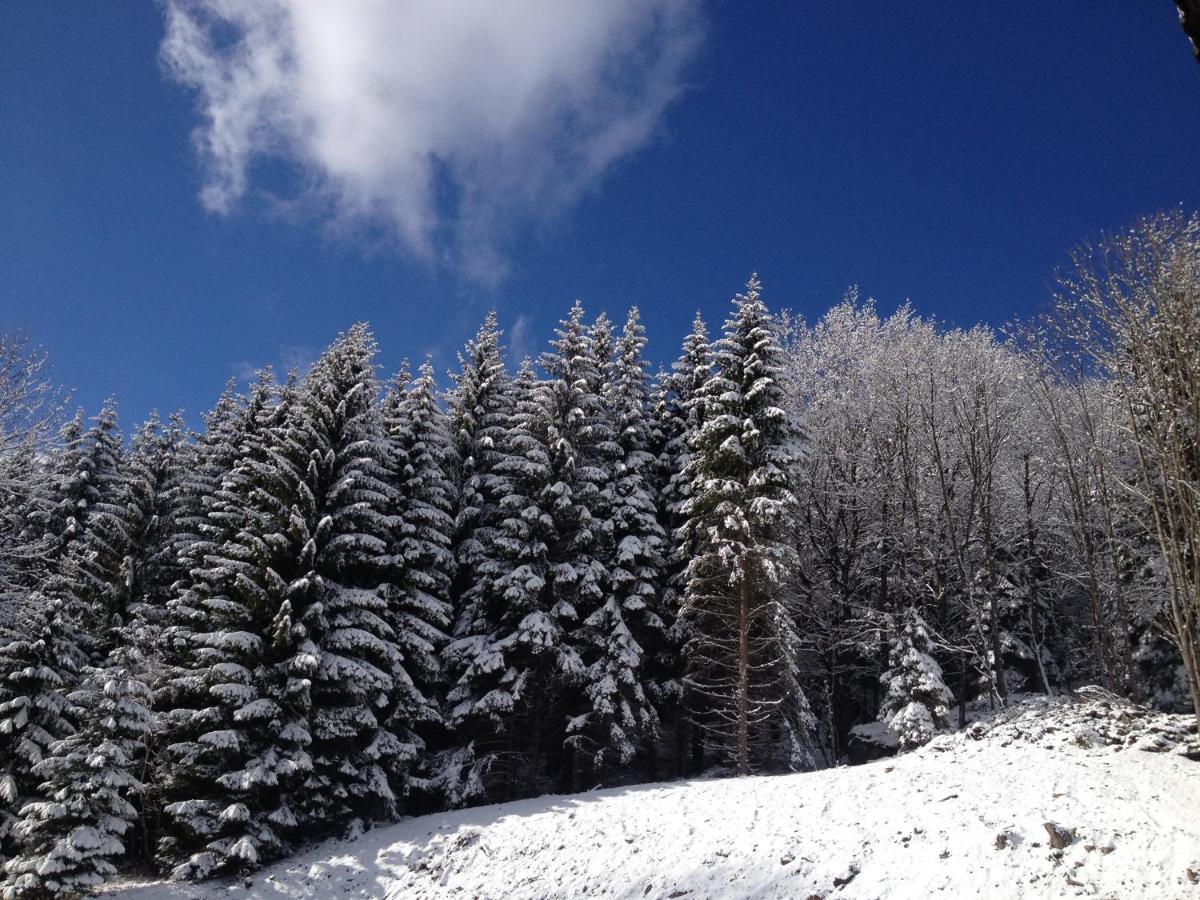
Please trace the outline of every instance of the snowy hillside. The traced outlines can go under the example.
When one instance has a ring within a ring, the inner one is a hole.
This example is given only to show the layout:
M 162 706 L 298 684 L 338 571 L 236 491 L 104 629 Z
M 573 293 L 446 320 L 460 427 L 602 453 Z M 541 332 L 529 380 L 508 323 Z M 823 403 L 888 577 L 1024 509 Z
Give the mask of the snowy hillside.
M 1037 897 L 1200 898 L 1200 748 L 1190 719 L 1149 714 L 1100 700 L 1076 703 L 1033 700 L 908 755 L 859 767 L 785 776 L 672 783 L 558 796 L 416 818 L 369 833 L 356 841 L 329 843 L 237 884 L 126 886 L 120 900 L 163 898 L 531 898 L 588 896 L 677 898 L 748 897 Z

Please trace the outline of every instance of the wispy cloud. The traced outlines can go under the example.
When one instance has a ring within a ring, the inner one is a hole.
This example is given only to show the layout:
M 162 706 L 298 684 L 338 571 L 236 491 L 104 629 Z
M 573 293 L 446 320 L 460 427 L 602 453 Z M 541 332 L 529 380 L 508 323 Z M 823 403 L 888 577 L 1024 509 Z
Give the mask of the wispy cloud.
M 196 90 L 202 119 L 194 138 L 207 175 L 200 199 L 210 211 L 228 212 L 248 193 L 256 160 L 281 159 L 297 166 L 306 187 L 301 197 L 286 199 L 317 209 L 338 230 L 377 241 L 383 235 L 420 258 L 457 266 L 477 280 L 496 282 L 506 272 L 505 245 L 516 227 L 560 214 L 614 165 L 653 137 L 664 110 L 681 91 L 683 70 L 700 40 L 698 0 L 366 0 L 165 0 L 167 26 L 161 54 L 172 77 Z
M 239 383 L 248 384 L 254 380 L 262 366 L 251 363 L 247 361 L 240 361 L 229 364 L 230 373 Z
M 267 365 L 272 365 L 277 379 L 283 381 L 293 371 L 302 376 L 306 374 L 320 355 L 320 350 L 314 346 L 302 344 L 286 344 L 278 347 L 275 359 L 257 363 L 243 360 L 229 364 L 230 374 L 240 382 L 249 383 L 256 379 L 259 371 Z
M 515 368 L 525 357 L 534 355 L 533 338 L 531 331 L 532 321 L 528 314 L 522 313 L 517 316 L 507 334 L 508 342 L 508 356 L 511 363 Z

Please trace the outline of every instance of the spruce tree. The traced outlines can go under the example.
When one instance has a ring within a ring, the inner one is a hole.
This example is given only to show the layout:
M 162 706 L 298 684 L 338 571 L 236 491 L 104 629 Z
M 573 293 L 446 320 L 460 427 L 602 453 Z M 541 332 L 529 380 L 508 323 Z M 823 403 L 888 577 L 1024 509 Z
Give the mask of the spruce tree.
M 928 627 L 918 611 L 910 606 L 904 613 L 895 630 L 889 655 L 889 669 L 879 678 L 886 692 L 878 715 L 897 735 L 901 749 L 912 749 L 926 743 L 938 733 L 951 730 L 950 711 L 953 705 L 953 696 L 944 683 L 941 668 L 932 655 Z
M 814 721 L 798 682 L 797 637 L 784 590 L 795 563 L 790 531 L 795 502 L 788 481 L 796 439 L 786 415 L 780 380 L 782 360 L 774 322 L 761 298 L 759 280 L 752 276 L 745 293 L 734 297 L 734 311 L 714 349 L 712 373 L 703 388 L 704 421 L 693 440 L 687 470 L 692 492 L 680 510 L 687 517 L 681 533 L 689 559 L 681 617 L 687 630 L 687 681 L 693 712 L 712 740 L 729 754 L 740 775 L 776 762 L 776 748 L 784 748 L 784 765 L 796 767 L 814 764 L 808 741 Z
M 60 432 L 60 448 L 51 461 L 44 493 L 34 517 L 51 540 L 48 557 L 56 563 L 66 552 L 68 547 L 85 533 L 93 516 L 102 509 L 120 505 L 123 470 L 123 438 L 118 427 L 115 402 L 109 398 L 86 431 L 82 410 Z
M 366 326 L 358 325 L 337 339 L 300 382 L 292 381 L 231 473 L 205 518 L 220 547 L 193 576 L 195 597 L 178 606 L 211 610 L 223 619 L 217 632 L 192 632 L 192 665 L 176 681 L 199 680 L 219 703 L 185 716 L 214 729 L 175 745 L 185 774 L 171 789 L 176 798 L 164 808 L 178 825 L 163 847 L 165 857 L 181 861 L 179 875 L 202 875 L 253 867 L 285 851 L 299 836 L 359 829 L 364 822 L 396 816 L 421 744 L 415 727 L 434 703 L 422 695 L 410 671 L 420 668 L 401 648 L 416 644 L 411 633 L 436 634 L 439 624 L 427 610 L 405 611 L 389 601 L 396 586 L 405 583 L 395 530 L 403 530 L 403 506 L 393 483 L 392 452 L 376 402 L 375 343 Z M 214 790 L 196 776 L 221 768 Z
M 477 631 L 474 621 L 486 608 L 494 579 L 500 573 L 495 556 L 495 540 L 501 522 L 500 503 L 504 493 L 504 482 L 495 473 L 512 410 L 512 382 L 504 366 L 500 332 L 494 311 L 488 314 L 478 333 L 459 356 L 460 369 L 450 394 L 448 424 L 457 469 L 456 504 L 453 545 L 455 568 L 453 594 L 455 601 L 454 637 L 464 637 Z
M 80 610 L 94 637 L 93 658 L 102 665 L 105 654 L 124 643 L 137 641 L 145 645 L 155 645 L 158 626 L 162 625 L 172 585 L 182 573 L 176 559 L 171 494 L 180 475 L 179 456 L 183 448 L 184 433 L 178 418 L 165 427 L 154 413 L 133 437 L 132 452 L 126 454 L 119 476 L 93 504 L 87 527 L 65 553 L 60 567 L 61 577 L 52 581 L 46 591 L 63 593 L 70 607 Z M 142 626 L 153 623 L 153 631 L 141 632 Z
M 42 583 L 49 571 L 54 540 L 39 526 L 40 503 L 47 494 L 48 473 L 40 458 L 41 448 L 29 437 L 17 444 L 15 435 L 7 452 L 0 453 L 0 625 L 12 621 L 24 595 Z
M 479 714 L 474 705 L 481 695 L 473 693 L 485 679 L 483 662 L 499 638 L 501 603 L 496 581 L 506 571 L 499 544 L 505 514 L 501 505 L 509 486 L 498 470 L 504 457 L 514 404 L 514 382 L 505 369 L 500 330 L 493 310 L 459 357 L 460 369 L 448 399 L 448 423 L 457 478 L 453 546 L 455 578 L 451 588 L 453 624 L 443 655 L 447 685 L 444 721 L 453 731 L 451 743 L 432 764 L 437 785 L 450 806 L 459 806 L 486 795 L 485 775 L 495 758 L 486 745 L 495 741 L 495 727 L 486 714 Z
M 550 546 L 557 541 L 553 516 L 542 505 L 552 479 L 541 390 L 530 360 L 524 360 L 514 383 L 513 411 L 494 472 L 507 487 L 501 501 L 502 521 L 496 544 L 502 573 L 496 579 L 493 600 L 477 619 L 478 630 L 452 644 L 452 651 L 464 666 L 449 694 L 450 722 L 460 735 L 470 737 L 469 768 L 460 780 L 465 797 L 482 794 L 494 799 L 536 793 L 544 784 L 544 757 L 557 739 L 552 720 L 564 683 L 576 680 L 582 672 L 581 662 L 566 641 L 567 630 L 575 621 L 550 593 Z
M 44 586 L 46 613 L 47 638 L 23 648 L 18 640 L 13 651 L 42 649 L 45 655 L 76 658 L 76 647 L 84 647 L 97 667 L 80 687 L 72 691 L 78 659 L 65 669 L 46 666 L 45 673 L 54 674 L 58 692 L 71 691 L 72 705 L 62 707 L 59 738 L 33 772 L 47 779 L 41 792 L 77 789 L 90 776 L 78 770 L 84 760 L 99 761 L 105 754 L 89 757 L 82 748 L 101 741 L 105 723 L 94 720 L 108 715 L 106 704 L 92 701 L 102 689 L 94 680 L 114 671 L 120 684 L 146 677 L 144 664 L 139 672 L 126 671 L 131 647 L 145 646 L 148 652 L 157 653 L 156 633 L 143 628 L 151 619 L 156 623 L 177 572 L 170 537 L 169 491 L 183 430 L 177 425 L 166 430 L 154 415 L 137 433 L 117 477 L 96 477 L 88 513 L 74 539 L 64 547 L 57 569 Z M 103 799 L 73 798 L 67 809 L 53 803 L 30 806 L 22 827 L 26 829 L 25 861 L 14 871 L 8 888 L 21 895 L 57 889 L 53 885 L 90 883 L 112 867 L 101 859 L 111 851 L 97 846 L 81 849 L 68 841 L 68 830 L 102 826 L 113 815 L 94 806 Z M 90 476 L 112 473 L 119 448 L 113 446 L 115 419 L 103 414 L 89 440 Z M 149 696 L 149 688 L 139 680 L 136 691 Z M 80 815 L 96 818 L 92 825 L 80 824 Z M 85 626 L 89 633 L 85 642 L 75 623 Z M 105 767 L 120 766 L 121 760 L 106 760 Z M 80 840 L 91 840 L 95 829 Z M 77 727 L 77 734 L 63 737 Z
M 660 515 L 666 531 L 671 535 L 686 521 L 681 508 L 692 492 L 690 468 L 693 444 L 704 420 L 704 389 L 712 372 L 712 352 L 705 323 L 697 312 L 691 331 L 683 343 L 682 352 L 660 383 L 659 426 L 663 433 L 659 469 L 662 486 L 660 500 Z M 682 543 L 672 540 L 664 602 L 669 610 L 676 610 L 683 591 L 683 573 L 687 560 Z
M 91 457 L 86 451 L 84 410 L 80 408 L 59 430 L 58 447 L 49 465 L 42 492 L 33 514 L 36 526 L 40 527 L 49 545 L 47 554 L 51 560 L 57 559 L 65 545 L 79 529 L 79 518 L 94 497 L 91 488 Z
M 175 413 L 163 424 L 154 413 L 135 435 L 125 478 L 127 503 L 126 511 L 128 544 L 123 574 L 125 595 L 119 611 L 123 622 L 138 633 L 137 640 L 141 646 L 157 646 L 159 633 L 167 618 L 167 604 L 173 595 L 174 587 L 187 573 L 179 558 L 181 527 L 179 516 L 183 510 L 180 494 L 186 491 L 187 472 L 195 463 L 195 449 L 187 440 L 187 433 L 180 413 Z
M 548 605 L 553 620 L 565 628 L 564 638 L 572 660 L 581 660 L 580 652 L 589 638 L 581 632 L 588 617 L 604 606 L 610 586 L 605 560 L 611 539 L 609 520 L 611 468 L 617 451 L 601 394 L 605 369 L 611 356 L 612 341 L 608 318 L 600 316 L 590 330 L 584 326 L 582 305 L 576 301 L 567 319 L 562 322 L 540 364 L 547 377 L 538 390 L 549 459 L 549 481 L 538 500 L 553 522 L 552 539 L 547 548 L 549 562 Z M 592 705 L 586 695 L 583 674 L 566 672 L 555 689 L 566 702 L 567 732 L 559 737 L 567 749 L 560 772 L 564 788 L 574 788 L 577 777 L 575 756 L 576 732 L 590 721 Z
M 395 510 L 390 531 L 389 566 L 393 577 L 386 589 L 388 619 L 404 663 L 397 675 L 391 724 L 417 754 L 426 748 L 422 734 L 429 734 L 443 723 L 439 701 L 445 690 L 442 655 L 451 616 L 450 595 L 454 569 L 452 543 L 455 490 L 449 474 L 453 457 L 445 415 L 439 404 L 432 366 L 428 361 L 420 367 L 418 378 L 406 385 L 399 382 L 384 404 L 394 411 L 388 416 L 390 457 L 389 480 L 395 491 Z
M 68 441 L 57 464 L 45 508 L 50 511 L 46 522 L 61 535 L 51 549 L 51 566 L 38 591 L 62 606 L 62 614 L 73 620 L 89 638 L 84 645 L 96 663 L 106 649 L 106 631 L 118 602 L 117 587 L 128 541 L 127 526 L 128 497 L 125 476 L 125 454 L 114 401 L 108 399 L 88 430 L 77 437 L 79 416 L 67 430 Z
M 666 537 L 660 587 L 659 611 L 665 623 L 666 639 L 649 658 L 650 674 L 660 715 L 674 722 L 676 762 L 681 773 L 686 770 L 686 748 L 690 739 L 694 751 L 700 746 L 699 735 L 682 713 L 684 701 L 683 674 L 683 648 L 686 642 L 685 622 L 679 616 L 686 580 L 686 568 L 689 561 L 686 541 L 681 540 L 678 533 L 685 521 L 683 505 L 691 493 L 689 469 L 692 443 L 698 434 L 703 420 L 703 389 L 711 373 L 711 352 L 706 325 L 697 311 L 679 358 L 674 361 L 669 372 L 659 374 L 654 393 L 654 425 L 657 430 L 655 446 L 658 456 L 655 474 L 659 519 Z
M 0 640 L 0 799 L 0 859 L 9 859 L 17 849 L 13 832 L 19 812 L 37 796 L 37 788 L 42 779 L 35 770 L 50 754 L 55 743 L 73 734 L 79 716 L 65 695 L 74 685 L 87 661 L 81 646 L 82 636 L 60 601 L 48 601 L 38 594 L 23 599 L 19 618 L 7 626 Z
M 292 512 L 301 564 L 292 569 L 293 586 L 306 585 L 294 598 L 286 595 L 271 628 L 277 636 L 286 632 L 296 654 L 288 664 L 289 681 L 300 676 L 311 681 L 312 776 L 304 787 L 307 822 L 320 830 L 357 829 L 363 822 L 394 817 L 422 745 L 413 727 L 434 703 L 416 688 L 413 673 L 420 664 L 403 651 L 412 631 L 436 632 L 440 619 L 428 609 L 398 610 L 389 586 L 404 576 L 394 551 L 393 487 L 389 483 L 389 447 L 376 404 L 378 382 L 374 372 L 375 342 L 366 325 L 356 325 L 327 350 L 309 372 L 289 426 L 289 442 L 301 481 L 296 490 L 300 501 Z M 296 691 L 291 683 L 282 702 Z
M 293 379 L 279 395 L 265 371 L 252 390 L 236 436 L 236 461 L 206 509 L 203 530 L 208 542 L 207 552 L 197 558 L 183 593 L 170 604 L 172 621 L 167 633 L 171 665 L 155 699 L 166 738 L 158 778 L 164 819 L 157 854 L 175 878 L 199 878 L 253 868 L 285 851 L 301 825 L 291 802 L 311 772 L 313 763 L 306 749 L 311 740 L 307 719 L 311 676 L 318 654 L 310 644 L 291 673 L 296 641 L 284 606 L 317 589 L 311 581 L 291 582 L 274 567 L 290 572 L 298 562 L 293 551 L 305 524 L 293 515 L 297 478 L 286 453 L 286 425 L 298 389 Z M 282 708 L 270 695 L 282 694 L 291 687 L 288 705 Z
M 204 431 L 181 443 L 177 460 L 177 474 L 170 492 L 170 513 L 174 526 L 172 540 L 176 562 L 180 569 L 178 589 L 182 589 L 190 569 L 200 563 L 212 547 L 207 534 L 206 511 L 213 502 L 225 476 L 232 471 L 237 461 L 243 436 L 254 430 L 257 416 L 249 398 L 238 394 L 236 381 L 231 379 L 213 408 L 203 415 Z M 269 395 L 273 377 L 268 369 L 258 373 L 258 383 L 250 395 L 264 402 Z
M 98 568 L 120 566 L 121 521 L 117 516 L 123 505 L 122 442 L 117 426 L 115 405 L 109 400 L 86 432 L 81 413 L 63 428 L 61 450 L 51 462 L 45 493 L 33 510 L 34 528 L 45 528 L 47 557 L 45 574 L 36 589 L 26 589 L 10 599 L 10 614 L 0 637 L 0 764 L 5 772 L 0 783 L 6 807 L 4 821 L 0 828 L 0 853 L 7 857 L 13 853 L 11 829 L 17 814 L 35 794 L 40 779 L 34 772 L 54 743 L 73 734 L 79 724 L 77 709 L 64 698 L 76 686 L 80 672 L 97 650 L 92 631 L 98 626 L 107 596 L 95 596 L 89 591 L 91 573 Z
M 647 392 L 644 357 L 645 336 L 636 308 L 630 313 L 612 359 L 608 358 L 603 339 L 592 347 L 605 375 L 602 387 L 604 426 L 601 459 L 608 477 L 602 493 L 607 520 L 603 532 L 607 589 L 602 602 L 586 616 L 575 636 L 587 668 L 585 691 L 587 711 L 572 722 L 568 739 L 591 756 L 593 765 L 602 772 L 605 764 L 628 765 L 641 745 L 654 742 L 658 717 L 651 698 L 659 692 L 648 683 L 645 656 L 660 646 L 665 628 L 657 610 L 664 539 L 656 517 L 656 502 L 652 487 L 652 470 L 655 460 L 648 450 L 650 431 L 647 415 Z
M 277 392 L 273 374 L 269 368 L 259 372 L 248 396 L 238 396 L 232 379 L 213 410 L 204 416 L 206 431 L 198 436 L 187 468 L 180 477 L 172 494 L 172 515 L 176 525 L 174 541 L 176 560 L 182 572 L 168 600 L 162 642 L 167 674 L 156 687 L 156 707 L 166 710 L 190 708 L 197 700 L 197 683 L 186 675 L 196 662 L 192 655 L 198 644 L 192 633 L 210 631 L 210 614 L 204 607 L 204 591 L 197 590 L 209 568 L 208 559 L 218 554 L 224 541 L 231 537 L 239 526 L 236 501 L 228 494 L 222 494 L 224 480 L 234 474 L 239 462 L 264 453 L 263 440 Z M 243 479 L 243 472 L 234 481 Z
M 84 725 L 75 733 L 51 746 L 51 754 L 34 766 L 33 773 L 45 780 L 39 787 L 40 798 L 25 806 L 13 831 L 21 847 L 20 856 L 7 862 L 3 894 L 7 898 L 73 897 L 97 887 L 117 873 L 116 861 L 125 855 L 124 837 L 137 820 L 137 810 L 131 801 L 143 790 L 135 773 L 141 765 L 151 726 L 150 693 L 144 682 L 138 653 L 130 648 L 115 651 L 108 667 L 90 670 L 82 684 L 69 698 Z

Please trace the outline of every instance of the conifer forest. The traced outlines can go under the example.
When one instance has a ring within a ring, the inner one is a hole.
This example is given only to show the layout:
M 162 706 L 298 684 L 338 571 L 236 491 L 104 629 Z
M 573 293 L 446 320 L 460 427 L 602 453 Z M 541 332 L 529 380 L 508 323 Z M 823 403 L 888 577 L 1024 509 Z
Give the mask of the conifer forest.
M 127 870 L 196 880 L 248 873 L 322 838 L 344 836 L 411 815 L 540 795 L 701 775 L 803 771 L 860 760 L 881 744 L 911 749 L 966 724 L 968 704 L 1002 707 L 1019 694 L 1059 695 L 1089 684 L 1160 710 L 1200 714 L 1200 217 L 1173 210 L 1078 248 L 1060 276 L 1044 315 L 1002 329 L 949 327 L 907 305 L 886 316 L 853 289 L 814 320 L 787 312 L 787 287 L 748 279 L 719 322 L 696 319 L 689 335 L 647 335 L 636 307 L 602 312 L 573 304 L 538 357 L 509 360 L 504 323 L 489 313 L 446 376 L 427 362 L 381 373 L 371 327 L 349 323 L 310 368 L 231 382 L 201 419 L 175 414 L 121 423 L 116 402 L 76 413 L 35 339 L 8 329 L 0 339 L 0 895 L 9 898 L 76 896 Z

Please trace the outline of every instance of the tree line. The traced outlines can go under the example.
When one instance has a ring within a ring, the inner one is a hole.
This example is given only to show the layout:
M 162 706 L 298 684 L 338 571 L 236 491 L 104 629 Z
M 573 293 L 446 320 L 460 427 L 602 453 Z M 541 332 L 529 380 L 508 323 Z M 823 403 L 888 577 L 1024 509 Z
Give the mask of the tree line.
M 944 327 L 905 307 L 886 317 L 852 291 L 815 323 L 770 311 L 753 276 L 715 337 L 698 316 L 671 368 L 651 376 L 637 309 L 618 326 L 575 303 L 542 356 L 509 369 L 497 316 L 488 315 L 443 392 L 429 363 L 380 384 L 372 332 L 360 323 L 338 337 L 308 372 L 230 384 L 194 434 L 179 416 L 150 419 L 125 440 L 112 402 L 90 421 L 81 412 L 65 421 L 42 354 L 13 333 L 0 337 L 0 841 L 6 897 L 73 896 L 132 866 L 195 879 L 249 871 L 321 836 L 342 835 L 413 812 L 725 769 L 738 775 L 836 764 L 869 731 L 909 748 L 966 722 L 969 704 L 1005 705 L 1016 692 L 1058 693 L 1091 682 L 1139 701 L 1199 711 L 1200 486 L 1200 220 L 1177 213 L 1157 216 L 1078 254 L 1047 318 L 1008 333 Z

